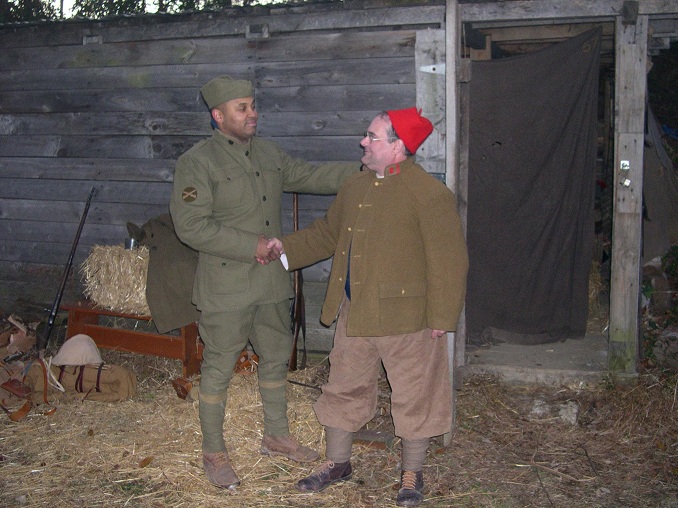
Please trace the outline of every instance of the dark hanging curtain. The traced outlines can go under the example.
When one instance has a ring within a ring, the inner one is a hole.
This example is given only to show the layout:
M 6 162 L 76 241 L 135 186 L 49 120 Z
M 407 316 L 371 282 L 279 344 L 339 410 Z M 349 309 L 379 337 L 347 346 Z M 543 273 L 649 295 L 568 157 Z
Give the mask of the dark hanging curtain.
M 584 335 L 588 316 L 588 284 L 594 238 L 594 206 L 600 30 L 598 28 L 538 52 L 491 61 L 473 62 L 470 89 L 470 123 L 468 205 L 468 243 L 470 263 L 466 309 L 469 338 L 520 343 L 542 343 Z

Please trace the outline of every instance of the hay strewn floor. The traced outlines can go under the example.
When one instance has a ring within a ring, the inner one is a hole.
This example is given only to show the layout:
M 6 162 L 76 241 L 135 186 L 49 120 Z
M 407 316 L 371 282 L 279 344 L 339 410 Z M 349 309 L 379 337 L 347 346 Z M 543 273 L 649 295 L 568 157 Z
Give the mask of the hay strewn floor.
M 48 417 L 35 412 L 16 424 L 3 417 L 0 426 L 0 506 L 42 506 L 223 507 L 394 507 L 399 471 L 398 439 L 393 450 L 375 445 L 354 445 L 354 479 L 315 495 L 298 493 L 292 485 L 314 467 L 263 456 L 258 453 L 262 427 L 262 416 L 255 375 L 233 377 L 225 433 L 242 484 L 234 493 L 211 487 L 202 473 L 197 405 L 178 399 L 169 382 L 179 374 L 178 362 L 150 357 L 101 351 L 106 361 L 134 367 L 139 381 L 137 398 L 123 403 L 61 401 L 55 414 Z M 678 376 L 660 377 L 647 374 L 628 386 L 613 383 L 580 389 L 574 387 L 548 388 L 507 386 L 492 378 L 476 377 L 468 380 L 458 394 L 457 427 L 451 448 L 444 448 L 440 439 L 432 441 L 425 471 L 427 507 L 620 507 L 678 507 Z M 305 444 L 324 450 L 323 435 L 311 408 L 319 391 L 289 383 L 290 419 L 294 435 Z M 321 384 L 327 368 L 320 364 L 290 374 L 290 379 L 310 385 Z M 382 401 L 388 400 L 387 386 L 384 382 Z M 573 414 L 578 418 L 575 424 L 567 423 Z

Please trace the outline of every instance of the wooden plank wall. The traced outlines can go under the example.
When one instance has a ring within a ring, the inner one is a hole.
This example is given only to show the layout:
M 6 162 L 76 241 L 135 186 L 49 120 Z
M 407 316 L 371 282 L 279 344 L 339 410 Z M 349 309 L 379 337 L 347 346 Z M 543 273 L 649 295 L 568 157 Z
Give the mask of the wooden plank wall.
M 412 106 L 416 96 L 414 59 L 416 30 L 444 28 L 444 5 L 353 10 L 346 4 L 289 9 L 231 10 L 218 13 L 134 18 L 96 22 L 74 21 L 0 28 L 0 157 L 0 310 L 11 313 L 22 299 L 52 306 L 90 188 L 97 188 L 75 258 L 74 272 L 65 299 L 80 294 L 78 267 L 94 244 L 121 244 L 127 236 L 126 222 L 140 223 L 166 212 L 175 161 L 181 153 L 210 133 L 209 116 L 198 89 L 211 78 L 223 74 L 254 80 L 260 119 L 258 134 L 276 141 L 291 154 L 313 161 L 358 159 L 360 134 L 379 110 Z M 324 213 L 332 198 L 304 195 L 300 200 L 302 227 Z M 284 213 L 286 231 L 292 230 L 291 196 L 287 196 Z M 323 280 L 328 270 L 322 267 L 306 274 L 307 279 Z M 269 33 L 268 38 L 246 38 L 246 34 Z

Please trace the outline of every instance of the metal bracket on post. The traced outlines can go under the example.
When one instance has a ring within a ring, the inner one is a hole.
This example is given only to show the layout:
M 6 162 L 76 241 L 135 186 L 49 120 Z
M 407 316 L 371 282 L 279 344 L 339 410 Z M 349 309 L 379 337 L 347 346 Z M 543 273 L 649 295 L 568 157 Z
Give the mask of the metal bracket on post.
M 437 64 L 422 66 L 419 69 L 420 72 L 435 74 L 445 75 L 446 67 L 445 63 L 440 63 L 442 64 Z

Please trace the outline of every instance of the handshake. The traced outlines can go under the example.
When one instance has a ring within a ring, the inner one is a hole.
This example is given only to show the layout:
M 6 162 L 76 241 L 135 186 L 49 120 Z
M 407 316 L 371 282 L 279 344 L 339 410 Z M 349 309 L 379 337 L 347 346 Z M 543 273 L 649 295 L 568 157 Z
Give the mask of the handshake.
M 277 238 L 268 239 L 265 235 L 260 234 L 255 254 L 255 258 L 258 263 L 262 265 L 266 265 L 280 258 L 280 256 L 284 254 L 283 243 Z

